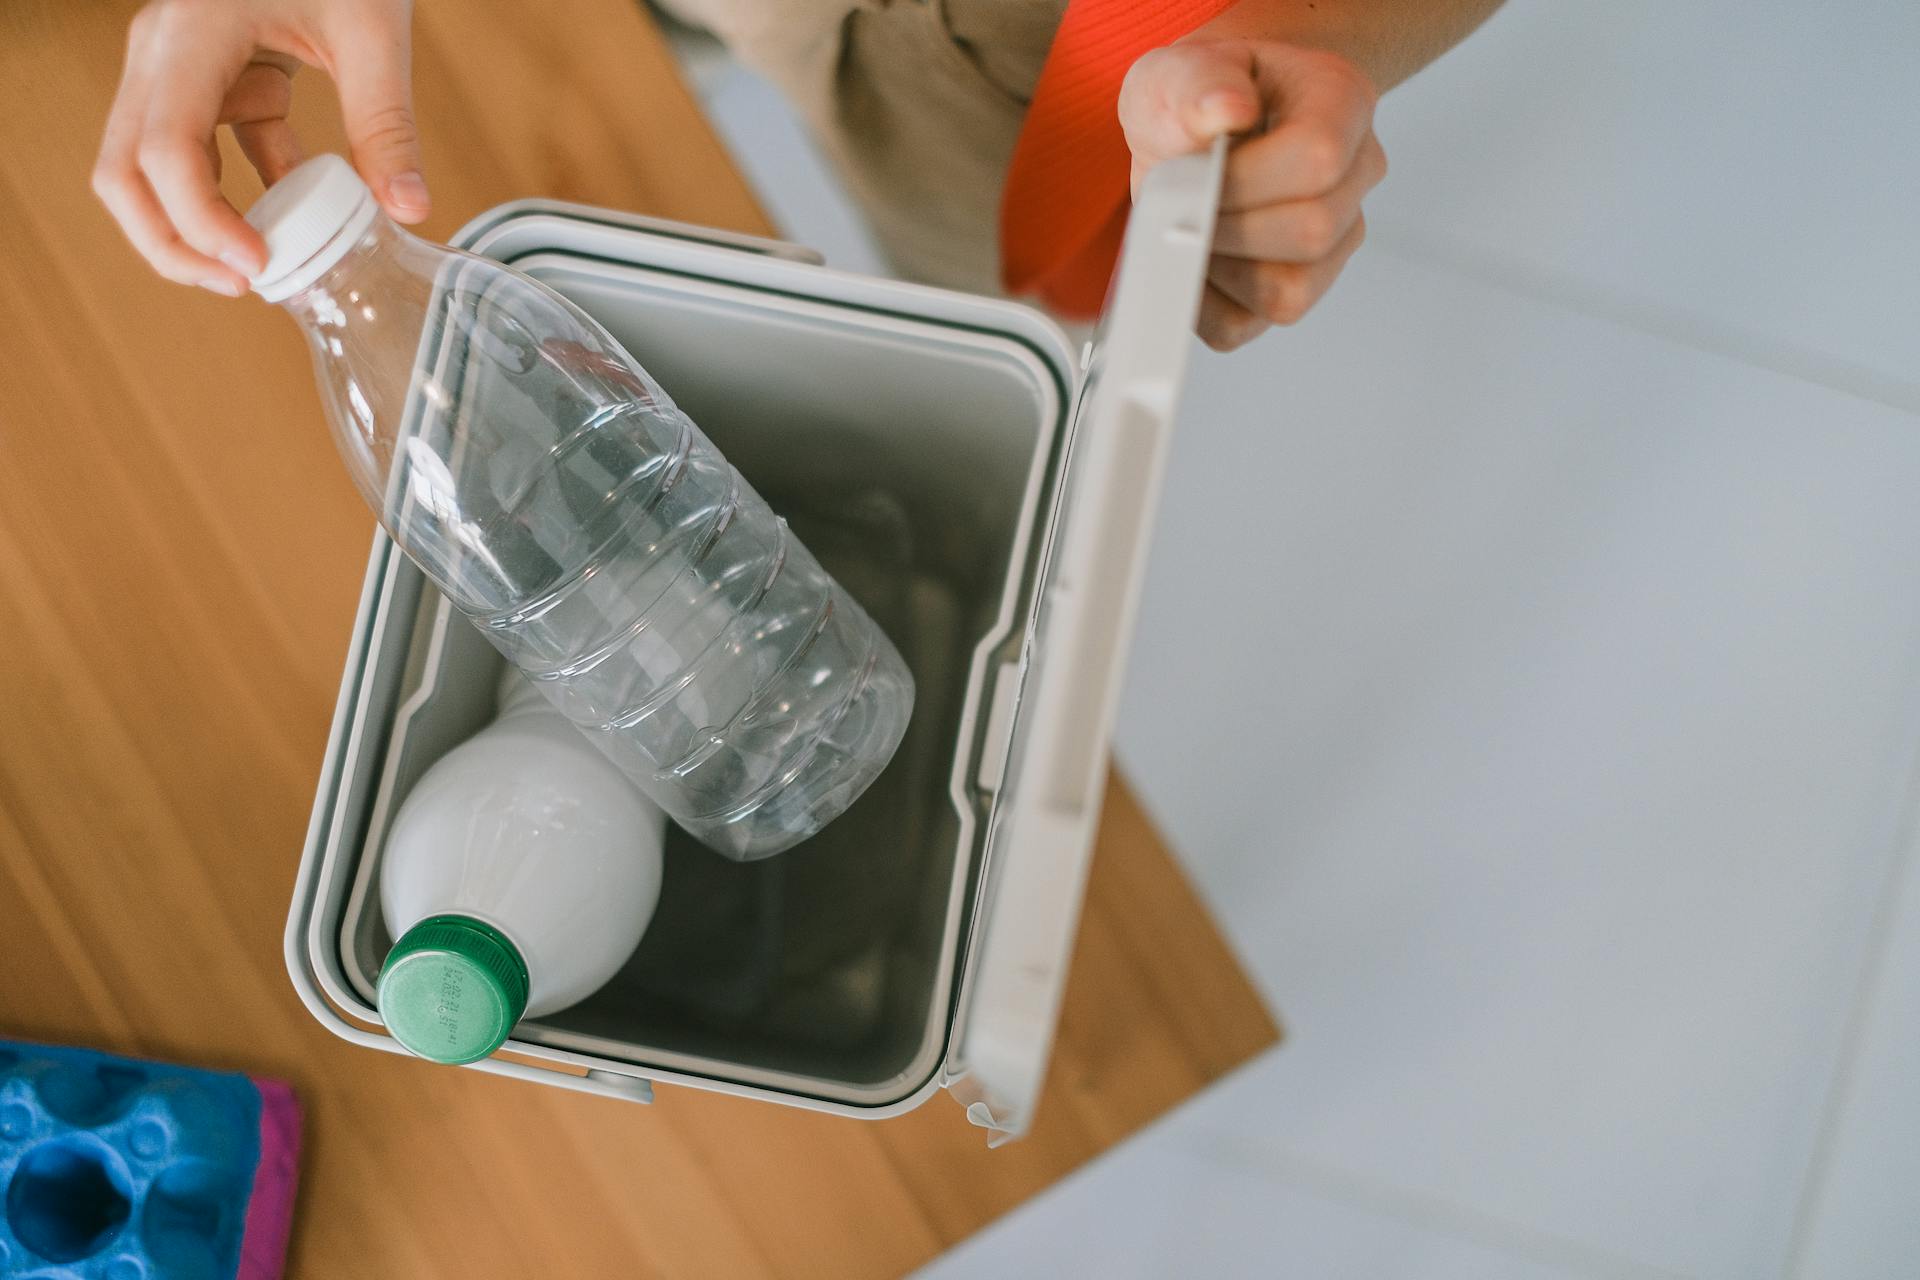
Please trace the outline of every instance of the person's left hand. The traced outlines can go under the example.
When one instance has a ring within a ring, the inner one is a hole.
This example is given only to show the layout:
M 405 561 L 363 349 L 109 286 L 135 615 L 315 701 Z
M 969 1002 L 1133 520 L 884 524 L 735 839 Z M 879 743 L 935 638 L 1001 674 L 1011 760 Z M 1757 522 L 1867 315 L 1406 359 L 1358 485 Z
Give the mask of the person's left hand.
M 1272 41 L 1228 39 L 1177 44 L 1148 53 L 1130 68 L 1119 97 L 1119 118 L 1131 149 L 1134 189 L 1147 169 L 1165 158 L 1202 149 L 1223 134 L 1251 134 L 1228 154 L 1209 280 L 1196 329 L 1214 350 L 1234 350 L 1274 324 L 1294 323 L 1323 295 L 1365 236 L 1361 198 L 1386 175 L 1386 156 L 1371 128 L 1377 92 L 1368 77 L 1352 63 L 1334 53 Z

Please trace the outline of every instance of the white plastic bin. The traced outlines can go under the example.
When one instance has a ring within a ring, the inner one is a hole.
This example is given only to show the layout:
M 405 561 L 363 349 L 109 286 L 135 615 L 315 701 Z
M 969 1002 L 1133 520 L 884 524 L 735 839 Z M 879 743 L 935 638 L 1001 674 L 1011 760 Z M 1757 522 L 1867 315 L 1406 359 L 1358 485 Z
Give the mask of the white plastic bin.
M 1137 200 L 1113 297 L 1084 374 L 1058 327 L 1023 305 L 836 272 L 783 245 L 546 201 L 504 205 L 466 227 L 453 242 L 521 268 L 573 299 L 629 347 L 898 643 L 919 684 L 915 717 L 896 760 L 853 809 L 801 848 L 760 863 L 732 864 L 673 831 L 660 909 L 633 961 L 583 1005 L 518 1026 L 507 1052 L 471 1068 L 639 1100 L 660 1080 L 867 1118 L 898 1114 L 946 1087 L 998 1138 L 1024 1131 L 1040 1090 L 1099 814 L 1111 727 L 1160 471 L 1207 262 L 1223 150 L 1156 168 Z M 379 861 L 394 809 L 426 766 L 489 719 L 500 659 L 383 536 L 376 537 L 286 934 L 288 969 L 312 1013 L 342 1037 L 397 1053 L 374 1008 L 373 983 L 389 942 L 375 892 Z

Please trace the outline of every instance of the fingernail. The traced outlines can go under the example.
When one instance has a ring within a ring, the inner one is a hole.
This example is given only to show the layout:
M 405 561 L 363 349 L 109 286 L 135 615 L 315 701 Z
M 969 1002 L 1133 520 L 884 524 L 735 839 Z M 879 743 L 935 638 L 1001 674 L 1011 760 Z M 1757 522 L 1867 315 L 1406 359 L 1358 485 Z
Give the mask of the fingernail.
M 1217 90 L 1203 97 L 1198 104 L 1200 115 L 1206 129 L 1225 130 L 1233 127 L 1247 115 L 1249 100 L 1245 94 L 1235 90 Z
M 420 173 L 408 171 L 395 176 L 388 182 L 388 196 L 391 202 L 401 208 L 412 212 L 425 213 L 430 209 L 430 201 L 426 185 Z
M 246 287 L 237 282 L 220 278 L 208 278 L 199 282 L 200 287 L 229 298 L 238 298 L 243 296 L 247 291 Z
M 240 275 L 250 277 L 258 273 L 265 266 L 259 259 L 233 250 L 219 254 L 219 260 Z

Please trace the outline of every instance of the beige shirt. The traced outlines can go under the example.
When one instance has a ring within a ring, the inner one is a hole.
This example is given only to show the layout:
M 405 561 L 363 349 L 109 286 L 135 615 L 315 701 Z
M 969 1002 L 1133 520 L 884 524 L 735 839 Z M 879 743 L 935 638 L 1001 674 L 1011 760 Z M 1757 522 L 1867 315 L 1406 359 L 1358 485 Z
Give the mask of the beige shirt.
M 1066 0 L 663 0 L 672 13 L 717 35 L 741 61 L 774 81 L 801 113 L 863 211 L 896 272 L 908 278 L 981 293 L 999 293 L 997 213 L 1007 165 Z

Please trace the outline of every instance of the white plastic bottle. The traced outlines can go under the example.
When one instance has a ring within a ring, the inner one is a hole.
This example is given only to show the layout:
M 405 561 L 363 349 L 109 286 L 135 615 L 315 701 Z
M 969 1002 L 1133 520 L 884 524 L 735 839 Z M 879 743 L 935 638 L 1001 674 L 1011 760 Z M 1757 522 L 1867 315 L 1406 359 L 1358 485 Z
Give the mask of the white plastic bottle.
M 543 284 L 498 263 L 420 241 L 389 221 L 344 159 L 321 154 L 282 178 L 248 211 L 271 255 L 253 287 L 301 324 L 336 441 L 356 483 L 395 542 L 482 633 L 679 824 L 716 851 L 743 861 L 773 855 L 810 836 L 852 804 L 884 769 L 902 738 L 914 704 L 914 680 L 894 645 L 640 365 L 593 319 Z M 716 362 L 752 360 L 753 351 L 715 350 Z
M 415 784 L 391 827 L 381 870 L 381 903 L 393 945 L 377 981 L 377 1003 L 390 1033 L 411 1052 L 435 1062 L 464 1063 L 487 1057 L 504 1043 L 516 1022 L 576 1004 L 604 984 L 631 955 L 651 919 L 660 889 L 665 815 L 510 667 L 502 678 L 497 719 L 435 763 Z

